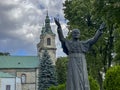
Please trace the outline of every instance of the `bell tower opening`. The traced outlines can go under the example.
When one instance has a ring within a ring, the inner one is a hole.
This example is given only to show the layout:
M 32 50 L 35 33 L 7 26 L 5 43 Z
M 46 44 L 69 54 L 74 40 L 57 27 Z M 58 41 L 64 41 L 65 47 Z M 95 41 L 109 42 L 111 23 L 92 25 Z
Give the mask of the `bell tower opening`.
M 47 38 L 47 45 L 51 45 L 51 38 Z

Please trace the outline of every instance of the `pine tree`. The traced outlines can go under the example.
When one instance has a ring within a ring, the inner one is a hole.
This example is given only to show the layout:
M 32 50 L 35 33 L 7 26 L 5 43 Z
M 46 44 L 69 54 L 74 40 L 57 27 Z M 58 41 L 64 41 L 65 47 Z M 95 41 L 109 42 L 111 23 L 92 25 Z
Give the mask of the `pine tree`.
M 55 72 L 55 68 L 54 65 L 53 65 L 49 55 L 47 51 L 46 49 L 43 53 L 43 54 L 40 60 L 39 73 L 38 89 L 39 90 L 45 90 L 51 86 L 53 85 L 57 85 L 57 81 Z

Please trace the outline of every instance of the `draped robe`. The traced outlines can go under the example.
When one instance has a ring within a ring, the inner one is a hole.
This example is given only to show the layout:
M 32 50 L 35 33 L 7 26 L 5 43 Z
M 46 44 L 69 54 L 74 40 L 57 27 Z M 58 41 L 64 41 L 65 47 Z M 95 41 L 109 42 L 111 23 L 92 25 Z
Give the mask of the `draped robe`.
M 85 54 L 90 48 L 98 39 L 101 35 L 103 33 L 99 30 L 98 29 L 94 37 L 85 41 L 81 41 L 67 40 L 63 37 L 63 35 L 61 27 L 58 27 L 58 31 L 57 29 L 58 33 L 59 39 L 61 42 L 63 50 L 68 56 L 69 59 L 68 64 L 67 77 L 67 81 L 66 90 L 90 90 L 89 82 L 88 78 L 87 67 L 86 63 Z

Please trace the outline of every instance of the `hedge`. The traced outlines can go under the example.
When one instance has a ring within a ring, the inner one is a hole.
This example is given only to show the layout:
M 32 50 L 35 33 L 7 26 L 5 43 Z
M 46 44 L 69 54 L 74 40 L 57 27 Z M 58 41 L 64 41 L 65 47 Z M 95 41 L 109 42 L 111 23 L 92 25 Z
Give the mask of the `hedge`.
M 116 66 L 112 67 L 106 72 L 105 79 L 103 84 L 104 90 L 120 90 L 120 66 Z
M 89 75 L 90 88 L 90 90 L 100 90 L 99 86 L 96 80 L 95 80 L 90 76 Z M 66 85 L 64 84 L 60 84 L 62 85 L 54 86 L 51 87 L 47 90 L 66 90 Z

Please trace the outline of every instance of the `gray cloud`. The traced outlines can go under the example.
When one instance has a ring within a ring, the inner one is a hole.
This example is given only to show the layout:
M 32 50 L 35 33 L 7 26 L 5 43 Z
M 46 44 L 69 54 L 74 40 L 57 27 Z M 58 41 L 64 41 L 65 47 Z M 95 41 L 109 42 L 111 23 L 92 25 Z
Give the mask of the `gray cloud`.
M 56 34 L 56 28 L 57 28 L 53 23 L 53 17 L 55 17 L 59 14 L 61 21 L 62 22 L 64 22 L 64 15 L 62 9 L 62 2 L 63 4 L 64 0 L 3 0 L 5 1 L 0 1 L 0 51 L 5 52 L 10 52 L 12 56 L 13 55 L 37 55 L 36 44 L 40 41 L 39 39 L 40 31 L 41 33 L 41 28 L 43 25 L 47 11 L 48 10 L 50 18 L 51 18 L 51 25 L 54 33 L 55 32 Z M 64 55 L 63 54 L 60 48 L 61 46 L 57 45 L 60 43 L 57 37 L 56 42 L 57 46 L 58 50 L 57 49 L 57 54 L 62 55 Z M 65 26 L 64 23 L 62 23 L 63 26 Z M 65 27 L 64 28 L 64 29 L 68 30 Z M 67 31 L 64 32 L 67 33 Z M 21 54 L 22 53 L 24 54 Z

